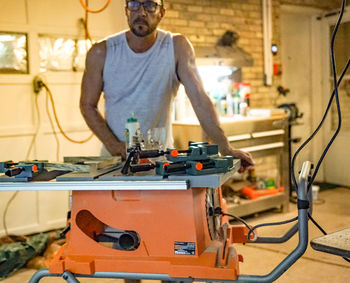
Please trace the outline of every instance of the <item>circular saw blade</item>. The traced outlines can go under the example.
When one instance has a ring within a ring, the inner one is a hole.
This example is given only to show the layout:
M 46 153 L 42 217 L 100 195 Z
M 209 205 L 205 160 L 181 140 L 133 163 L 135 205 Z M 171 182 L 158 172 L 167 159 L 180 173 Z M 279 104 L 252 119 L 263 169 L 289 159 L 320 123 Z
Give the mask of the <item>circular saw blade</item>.
M 206 192 L 206 213 L 209 233 L 212 240 L 218 240 L 222 237 L 220 237 L 220 233 L 221 221 L 222 215 L 214 215 L 214 212 L 215 208 L 220 207 L 220 203 L 219 196 L 217 189 L 209 188 L 208 188 Z

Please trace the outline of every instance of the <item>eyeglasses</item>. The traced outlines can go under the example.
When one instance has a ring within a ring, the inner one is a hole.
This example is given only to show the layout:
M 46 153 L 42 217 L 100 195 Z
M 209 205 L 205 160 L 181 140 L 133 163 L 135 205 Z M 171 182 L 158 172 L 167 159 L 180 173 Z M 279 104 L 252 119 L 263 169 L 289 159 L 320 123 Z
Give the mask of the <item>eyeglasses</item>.
M 134 1 L 128 1 L 127 3 L 127 7 L 129 11 L 135 12 L 139 10 L 141 8 L 141 4 L 143 6 L 146 11 L 150 13 L 154 13 L 159 5 L 158 3 L 151 1 L 142 2 Z

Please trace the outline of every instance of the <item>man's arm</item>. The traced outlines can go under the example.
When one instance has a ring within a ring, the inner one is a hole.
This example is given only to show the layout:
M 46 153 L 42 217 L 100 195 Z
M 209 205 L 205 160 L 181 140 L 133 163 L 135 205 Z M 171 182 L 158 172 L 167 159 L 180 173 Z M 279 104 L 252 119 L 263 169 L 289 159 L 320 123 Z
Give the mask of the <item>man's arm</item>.
M 81 87 L 80 108 L 83 116 L 88 126 L 101 141 L 112 155 L 121 155 L 125 158 L 125 144 L 117 139 L 117 138 L 108 126 L 105 120 L 98 109 L 98 104 L 103 88 L 103 71 L 106 54 L 106 42 L 104 41 L 93 46 L 88 53 L 86 59 L 86 64 Z
M 222 129 L 217 115 L 213 105 L 209 97 L 206 93 L 196 67 L 194 52 L 191 44 L 185 37 L 181 35 L 174 36 L 174 42 L 176 66 L 177 75 L 180 81 L 184 86 L 186 92 L 203 129 L 207 133 L 214 143 L 218 144 L 221 155 L 231 155 L 237 158 L 241 159 L 243 168 L 241 171 L 248 167 L 253 165 L 254 163 L 250 154 L 239 150 L 234 150 L 230 145 Z

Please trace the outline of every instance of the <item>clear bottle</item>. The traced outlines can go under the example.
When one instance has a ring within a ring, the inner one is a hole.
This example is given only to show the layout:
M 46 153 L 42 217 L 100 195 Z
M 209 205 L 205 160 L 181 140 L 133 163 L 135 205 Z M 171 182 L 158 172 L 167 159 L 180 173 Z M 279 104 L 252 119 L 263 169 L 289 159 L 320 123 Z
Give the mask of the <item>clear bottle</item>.
M 237 114 L 236 115 L 240 114 L 240 108 L 241 98 L 239 93 L 238 92 L 234 95 L 233 100 L 233 114 Z
M 128 153 L 128 149 L 132 148 L 136 146 L 135 142 L 135 138 L 134 138 L 140 130 L 140 125 L 138 121 L 134 116 L 134 114 L 133 112 L 131 117 L 127 119 L 127 121 L 125 125 L 125 139 L 126 149 Z
M 233 114 L 233 98 L 231 93 L 228 93 L 227 96 L 227 115 L 229 116 L 233 116 L 234 112 Z

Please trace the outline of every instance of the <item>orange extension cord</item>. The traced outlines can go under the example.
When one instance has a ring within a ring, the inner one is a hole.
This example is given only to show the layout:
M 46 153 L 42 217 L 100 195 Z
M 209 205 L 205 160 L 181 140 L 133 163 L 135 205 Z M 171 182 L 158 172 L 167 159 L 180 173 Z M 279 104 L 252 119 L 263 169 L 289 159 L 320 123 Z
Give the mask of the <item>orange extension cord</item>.
M 93 10 L 89 9 L 89 7 L 85 4 L 84 0 L 80 0 L 80 2 L 83 7 L 87 12 L 94 13 L 99 13 L 106 9 L 110 3 L 111 1 L 112 0 L 107 0 L 103 7 L 102 8 L 97 10 Z
M 73 143 L 82 144 L 87 142 L 92 139 L 93 135 L 94 136 L 93 132 L 88 138 L 79 141 L 71 139 L 64 131 L 59 122 L 55 107 L 53 96 L 48 86 L 44 83 L 43 86 L 46 90 L 49 95 L 50 100 L 52 105 L 53 112 L 55 120 L 61 134 L 68 140 Z

